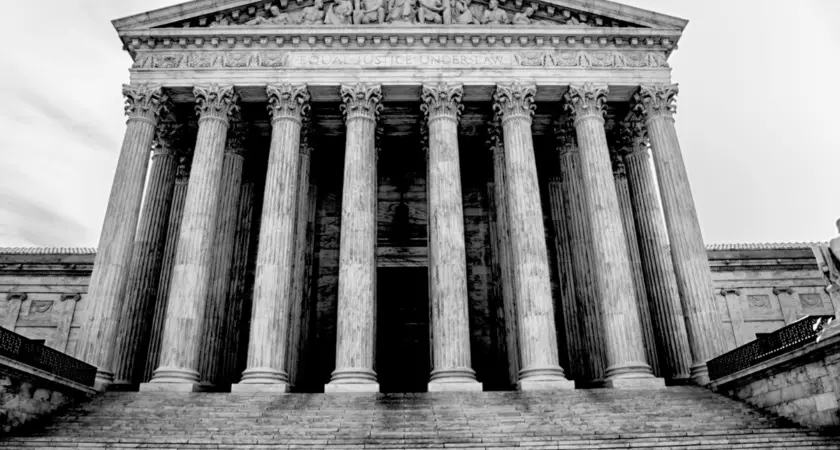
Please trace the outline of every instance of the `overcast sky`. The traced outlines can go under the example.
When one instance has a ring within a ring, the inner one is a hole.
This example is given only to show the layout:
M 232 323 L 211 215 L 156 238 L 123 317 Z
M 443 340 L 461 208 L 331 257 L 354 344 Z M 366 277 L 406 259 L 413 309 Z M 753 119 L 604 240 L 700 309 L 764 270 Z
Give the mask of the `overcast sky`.
M 759 242 L 827 240 L 835 235 L 834 222 L 840 215 L 840 144 L 829 135 L 840 126 L 840 98 L 837 81 L 840 77 L 840 0 L 625 0 L 629 4 L 691 20 L 672 59 L 673 80 L 680 83 L 677 126 L 706 242 Z M 0 111 L 0 246 L 96 246 L 124 130 L 121 84 L 127 81 L 130 61 L 109 21 L 113 19 L 178 3 L 171 0 L 46 0 L 10 2 L 6 4 L 0 81 L 4 106 Z

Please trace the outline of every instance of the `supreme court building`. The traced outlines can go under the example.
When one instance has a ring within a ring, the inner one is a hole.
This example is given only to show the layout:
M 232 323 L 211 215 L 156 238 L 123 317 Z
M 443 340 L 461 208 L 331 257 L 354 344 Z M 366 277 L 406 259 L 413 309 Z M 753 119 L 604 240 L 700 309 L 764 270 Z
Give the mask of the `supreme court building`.
M 91 279 L 76 356 L 98 367 L 99 388 L 186 391 L 412 392 L 416 391 L 657 387 L 682 382 L 708 383 L 705 361 L 724 351 L 708 261 L 674 123 L 677 92 L 668 61 L 687 21 L 605 0 L 334 0 L 197 0 L 114 21 L 120 38 L 134 62 L 124 92 L 128 120 Z

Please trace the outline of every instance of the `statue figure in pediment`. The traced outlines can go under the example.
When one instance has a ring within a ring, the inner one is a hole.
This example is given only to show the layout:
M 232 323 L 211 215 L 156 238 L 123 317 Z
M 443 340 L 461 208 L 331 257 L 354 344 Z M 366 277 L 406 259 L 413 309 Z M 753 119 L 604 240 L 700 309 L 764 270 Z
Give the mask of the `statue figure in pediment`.
M 489 24 L 493 25 L 502 24 L 508 24 L 508 15 L 504 10 L 500 9 L 498 4 L 498 0 L 490 0 L 488 7 L 485 11 L 481 19 L 481 24 Z
M 354 12 L 354 23 L 359 24 L 380 24 L 385 22 L 385 5 L 383 0 L 358 0 L 357 8 Z
M 388 14 L 387 23 L 414 23 L 417 21 L 416 4 L 416 0 L 389 0 L 388 7 Z
M 323 0 L 315 0 L 313 5 L 308 7 L 304 8 L 300 21 L 301 24 L 308 24 L 306 25 L 319 24 L 324 23 L 325 14 Z
M 473 13 L 470 7 L 471 0 L 454 0 L 454 4 L 452 8 L 453 18 L 453 23 L 465 25 L 470 24 L 479 24 L 478 20 Z
M 324 23 L 330 25 L 348 25 L 352 23 L 354 8 L 353 4 L 351 0 L 336 0 L 329 8 L 326 12 Z
M 443 13 L 445 9 L 441 0 L 419 0 L 419 4 L 418 19 L 421 24 L 427 23 L 436 24 L 443 24 Z
M 270 17 L 264 17 L 260 16 L 245 23 L 245 25 L 257 26 L 262 25 L 279 25 L 288 24 L 291 22 L 287 13 L 282 13 L 278 6 L 272 6 L 269 11 L 270 11 Z
M 531 7 L 526 7 L 523 12 L 517 12 L 514 16 L 512 22 L 515 25 L 530 25 L 532 22 L 531 18 L 534 13 L 534 9 Z

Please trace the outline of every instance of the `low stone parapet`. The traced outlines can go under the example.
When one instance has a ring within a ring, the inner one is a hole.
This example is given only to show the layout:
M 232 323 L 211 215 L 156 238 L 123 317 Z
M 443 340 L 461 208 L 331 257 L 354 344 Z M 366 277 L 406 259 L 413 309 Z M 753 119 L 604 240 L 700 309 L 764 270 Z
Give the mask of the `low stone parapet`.
M 834 335 L 713 381 L 710 386 L 716 391 L 791 420 L 801 425 L 817 429 L 840 430 L 840 345 L 840 335 Z

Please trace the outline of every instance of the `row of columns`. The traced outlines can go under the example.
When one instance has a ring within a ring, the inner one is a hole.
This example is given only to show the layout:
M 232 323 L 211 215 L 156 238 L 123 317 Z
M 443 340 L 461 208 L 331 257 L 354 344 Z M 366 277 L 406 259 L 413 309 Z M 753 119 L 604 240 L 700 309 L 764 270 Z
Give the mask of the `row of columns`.
M 143 179 L 156 125 L 169 106 L 164 91 L 153 86 L 126 87 L 128 124 L 91 282 L 91 304 L 80 357 L 98 366 L 97 381 L 101 388 L 117 379 L 132 379 L 143 366 L 130 351 L 144 323 L 161 324 L 159 365 L 143 390 L 197 390 L 201 384 L 217 384 L 224 369 L 216 362 L 231 333 L 228 285 L 215 282 L 231 276 L 230 264 L 214 264 L 215 257 L 229 260 L 238 247 L 235 228 L 242 177 L 241 138 L 228 130 L 238 111 L 238 97 L 233 87 L 213 85 L 194 88 L 199 119 L 191 172 L 185 192 L 167 294 L 156 297 L 165 302 L 165 314 L 158 318 L 141 293 L 149 287 L 127 282 L 129 266 L 164 273 L 158 253 L 171 251 L 172 245 L 132 245 L 142 197 Z M 572 330 L 602 329 L 604 340 L 576 335 L 570 345 L 575 356 L 590 355 L 586 367 L 574 367 L 575 374 L 603 375 L 609 387 L 661 386 L 648 363 L 642 321 L 630 259 L 631 254 L 612 171 L 603 118 L 607 87 L 587 84 L 571 87 L 564 99 L 574 121 L 576 143 L 565 145 L 561 158 L 562 188 L 551 202 L 561 205 L 567 220 L 567 261 L 572 262 L 575 297 L 563 299 L 566 322 L 577 313 Z M 686 339 L 692 356 L 691 376 L 702 383 L 705 361 L 718 352 L 708 266 L 672 120 L 675 86 L 642 87 L 635 102 L 650 137 L 659 179 L 665 221 L 661 224 L 652 171 L 637 168 L 628 152 L 627 177 L 637 225 L 640 255 L 660 343 L 673 371 L 681 371 L 686 359 Z M 515 348 L 520 390 L 573 388 L 559 364 L 545 235 L 531 128 L 536 86 L 515 83 L 497 86 L 492 100 L 498 129 L 493 150 L 499 246 L 504 257 L 505 314 L 516 322 Z M 309 185 L 300 163 L 308 160 L 308 145 L 300 145 L 310 97 L 306 87 L 285 84 L 266 87 L 272 128 L 258 245 L 247 366 L 233 391 L 289 391 L 288 354 L 299 308 L 295 277 L 300 271 L 300 216 Z M 374 362 L 376 318 L 376 141 L 378 117 L 383 105 L 381 86 L 362 84 L 340 86 L 346 133 L 339 279 L 336 366 L 325 392 L 378 391 Z M 443 83 L 422 86 L 422 107 L 428 127 L 429 257 L 433 359 L 429 390 L 482 390 L 471 367 L 463 213 L 458 141 L 462 86 Z M 160 226 L 175 203 L 146 201 L 142 228 Z M 174 175 L 175 162 L 154 159 L 152 178 Z M 166 149 L 166 127 L 159 127 L 158 149 Z M 150 241 L 161 242 L 160 232 L 152 231 Z M 685 332 L 680 330 L 680 313 L 685 316 Z

